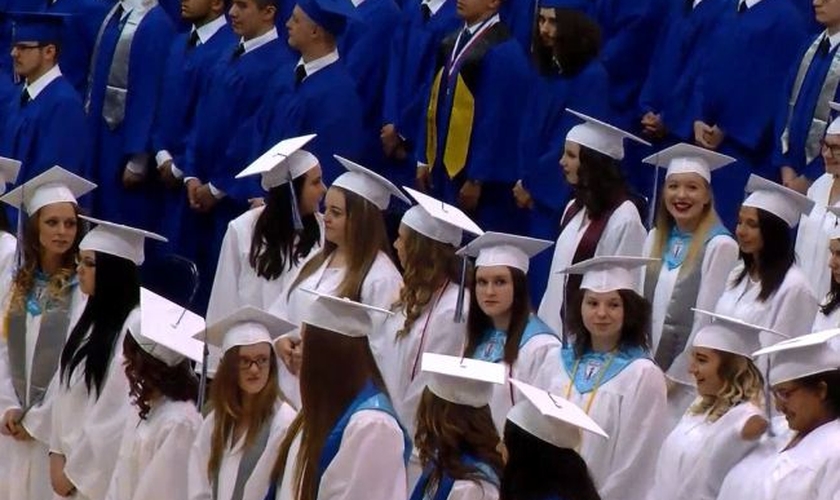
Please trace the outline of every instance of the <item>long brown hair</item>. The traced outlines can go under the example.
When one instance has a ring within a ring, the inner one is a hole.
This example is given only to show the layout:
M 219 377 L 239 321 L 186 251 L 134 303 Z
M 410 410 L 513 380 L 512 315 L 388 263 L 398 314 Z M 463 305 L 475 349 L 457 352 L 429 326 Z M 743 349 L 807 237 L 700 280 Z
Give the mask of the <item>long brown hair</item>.
M 503 459 L 499 450 L 500 438 L 492 418 L 489 406 L 478 408 L 452 403 L 435 395 L 427 387 L 423 392 L 417 414 L 417 429 L 415 440 L 421 463 L 425 466 L 430 463 L 434 465 L 425 491 L 435 491 L 445 474 L 456 480 L 470 480 L 477 481 L 485 476 L 475 467 L 463 462 L 463 455 L 468 454 L 491 467 L 500 479 L 504 466 Z
M 382 212 L 372 203 L 352 192 L 333 185 L 330 189 L 335 189 L 343 194 L 345 201 L 346 222 L 345 231 L 345 246 L 347 263 L 345 275 L 335 294 L 339 297 L 346 297 L 359 302 L 363 283 L 379 252 L 391 256 Z M 289 289 L 289 293 L 327 261 L 337 247 L 334 243 L 326 241 L 321 251 L 306 263 Z
M 619 343 L 621 347 L 639 347 L 649 351 L 648 334 L 650 329 L 652 308 L 650 302 L 631 290 L 620 289 L 616 290 L 622 300 L 624 316 Z M 580 357 L 592 348 L 592 335 L 585 326 L 583 320 L 582 307 L 586 290 L 581 288 L 572 301 L 572 305 L 568 310 L 569 317 L 568 322 L 569 331 L 574 337 L 574 349 L 576 357 Z
M 304 348 L 300 376 L 302 408 L 283 440 L 272 473 L 272 482 L 292 481 L 294 486 L 291 490 L 300 492 L 299 500 L 315 500 L 318 483 L 317 472 L 319 459 L 328 436 L 334 426 L 369 380 L 381 391 L 387 392 L 381 375 L 374 360 L 367 338 L 349 337 L 306 324 L 302 330 Z M 293 441 L 300 431 L 301 443 L 297 457 L 289 457 L 289 451 Z M 296 465 L 293 477 L 283 477 L 288 459 L 296 460 Z
M 448 244 L 431 239 L 415 231 L 407 226 L 402 225 L 406 232 L 406 236 L 404 244 L 406 261 L 404 265 L 403 278 L 404 285 L 397 300 L 392 307 L 401 308 L 405 311 L 406 319 L 403 326 L 397 333 L 398 338 L 406 336 L 416 321 L 422 314 L 432 300 L 435 293 L 446 280 L 457 282 L 460 273 L 459 260 L 455 253 L 456 248 Z
M 707 421 L 715 422 L 736 405 L 746 402 L 752 402 L 758 406 L 762 406 L 763 379 L 759 370 L 749 358 L 732 353 L 716 350 L 714 352 L 721 358 L 717 374 L 723 381 L 723 385 L 715 396 L 704 396 L 689 408 L 689 412 L 693 415 L 708 414 Z
M 279 388 L 277 359 L 273 351 L 269 357 L 269 376 L 265 386 L 258 394 L 251 396 L 253 400 L 249 415 L 244 415 L 244 398 L 249 396 L 243 393 L 239 386 L 239 346 L 234 346 L 224 353 L 211 386 L 210 401 L 214 414 L 214 427 L 211 439 L 211 451 L 207 469 L 208 477 L 212 478 L 219 469 L 225 449 L 234 446 L 233 434 L 241 419 L 248 418 L 245 444 L 247 446 L 253 443 L 265 423 L 273 418 L 275 402 L 282 396 Z

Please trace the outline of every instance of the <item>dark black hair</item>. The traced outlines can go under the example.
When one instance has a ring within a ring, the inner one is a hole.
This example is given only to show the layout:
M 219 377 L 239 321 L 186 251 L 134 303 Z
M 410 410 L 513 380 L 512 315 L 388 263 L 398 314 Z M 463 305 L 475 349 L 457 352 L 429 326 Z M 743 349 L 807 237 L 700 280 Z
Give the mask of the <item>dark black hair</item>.
M 840 284 L 833 277 L 830 281 L 830 287 L 826 302 L 820 305 L 820 312 L 827 316 L 834 312 L 840 305 Z
M 268 280 L 278 279 L 287 269 L 292 268 L 308 255 L 312 249 L 320 240 L 320 228 L 315 213 L 300 216 L 304 227 L 300 233 L 296 232 L 293 221 L 291 193 L 287 184 L 272 188 L 268 192 L 265 206 L 255 224 L 249 255 L 249 263 L 259 276 Z M 293 180 L 293 188 L 298 201 L 309 176 L 305 174 Z
M 126 259 L 100 252 L 96 252 L 95 294 L 89 297 L 85 308 L 79 320 L 71 332 L 65 345 L 61 357 L 61 380 L 69 386 L 72 375 L 77 366 L 84 362 L 84 374 L 86 387 L 89 392 L 95 387 L 97 398 L 100 395 L 116 345 L 128 314 L 139 305 L 140 295 L 140 285 L 138 268 L 134 263 Z
M 556 9 L 557 36 L 554 42 L 553 54 L 560 66 L 564 75 L 575 76 L 590 62 L 598 56 L 601 46 L 601 31 L 598 23 L 586 14 L 577 10 L 565 8 Z
M 651 304 L 643 297 L 631 290 L 617 290 L 623 304 L 624 316 L 619 343 L 624 346 L 648 348 L 648 335 L 651 323 Z M 584 324 L 581 310 L 585 294 L 585 289 L 579 289 L 572 301 L 571 307 L 567 311 L 567 325 L 574 338 L 574 347 L 576 356 L 581 356 L 592 348 L 591 334 L 586 328 Z
M 823 372 L 804 377 L 795 381 L 799 385 L 809 389 L 819 389 L 819 384 L 824 383 L 827 391 L 826 398 L 826 403 L 829 409 L 833 414 L 834 419 L 840 418 L 840 366 L 837 369 Z
M 580 145 L 578 177 L 578 184 L 574 186 L 575 196 L 586 208 L 591 218 L 598 218 L 612 208 L 623 198 L 627 196 L 628 190 L 627 185 L 621 170 L 620 162 L 604 154 L 594 150 L 586 146 Z
M 502 477 L 500 489 L 500 500 L 541 500 L 554 497 L 566 500 L 601 500 L 584 460 L 573 449 L 559 448 L 534 436 L 514 423 L 507 420 L 504 429 L 504 442 L 508 453 L 508 457 Z
M 758 297 L 759 301 L 765 301 L 776 292 L 783 282 L 788 271 L 795 261 L 795 252 L 789 226 L 783 219 L 763 209 L 757 208 L 759 228 L 764 245 L 759 252 L 759 258 L 758 263 L 753 255 L 740 252 L 740 256 L 745 265 L 742 271 L 734 280 L 735 285 L 739 284 L 753 270 L 757 270 L 761 284 L 761 289 Z

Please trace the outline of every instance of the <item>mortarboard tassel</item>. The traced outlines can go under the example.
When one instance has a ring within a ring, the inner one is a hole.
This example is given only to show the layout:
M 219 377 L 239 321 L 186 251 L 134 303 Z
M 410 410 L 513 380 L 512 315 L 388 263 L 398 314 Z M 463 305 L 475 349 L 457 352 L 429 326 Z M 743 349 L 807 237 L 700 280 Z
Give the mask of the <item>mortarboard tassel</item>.
M 461 262 L 462 260 L 460 279 L 455 312 L 454 319 L 455 323 L 460 323 L 464 322 L 464 305 L 466 281 L 468 262 L 468 257 L 464 254 L 461 258 Z
M 303 229 L 303 224 L 302 219 L 300 213 L 298 202 L 293 183 L 293 179 L 290 171 L 288 177 L 288 182 L 290 193 L 292 216 L 295 232 L 301 232 Z
M 21 202 L 18 208 L 16 234 L 17 242 L 15 254 L 15 272 L 23 267 L 24 253 L 23 249 L 24 235 L 24 219 L 23 215 L 24 209 L 24 202 L 25 196 L 24 187 L 25 183 L 21 185 Z
M 764 375 L 764 386 L 765 408 L 765 413 L 768 424 L 767 434 L 771 437 L 775 437 L 776 434 L 773 427 L 772 414 L 772 398 L 769 378 L 770 366 L 769 355 L 766 360 Z

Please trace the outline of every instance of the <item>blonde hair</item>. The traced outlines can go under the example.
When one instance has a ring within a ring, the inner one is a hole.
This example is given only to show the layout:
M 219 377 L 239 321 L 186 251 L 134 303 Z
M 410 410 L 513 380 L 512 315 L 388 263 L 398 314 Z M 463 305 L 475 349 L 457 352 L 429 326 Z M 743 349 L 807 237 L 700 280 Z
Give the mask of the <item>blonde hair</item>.
M 707 414 L 707 421 L 714 423 L 732 408 L 744 402 L 751 402 L 760 408 L 763 404 L 762 392 L 763 388 L 763 379 L 759 370 L 749 358 L 732 353 L 714 350 L 720 358 L 720 364 L 718 370 L 718 375 L 723 381 L 723 385 L 715 396 L 703 396 L 693 403 L 689 410 L 690 415 Z

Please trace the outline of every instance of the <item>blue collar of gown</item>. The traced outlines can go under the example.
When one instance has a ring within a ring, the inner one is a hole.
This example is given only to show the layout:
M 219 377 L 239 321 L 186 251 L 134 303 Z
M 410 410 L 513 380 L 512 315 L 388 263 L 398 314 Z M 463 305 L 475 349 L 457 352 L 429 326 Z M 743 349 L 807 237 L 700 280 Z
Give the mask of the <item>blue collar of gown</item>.
M 602 386 L 617 375 L 633 362 L 639 359 L 645 359 L 649 357 L 647 351 L 640 347 L 621 347 L 618 351 L 605 353 L 601 352 L 588 351 L 579 358 L 579 363 L 574 351 L 574 347 L 570 345 L 561 349 L 563 365 L 569 377 L 573 379 L 574 386 L 579 394 L 585 394 L 597 388 L 596 384 Z M 606 371 L 601 377 L 600 372 L 606 366 Z M 611 363 L 608 359 L 614 355 Z M 577 363 L 577 370 L 574 369 Z

